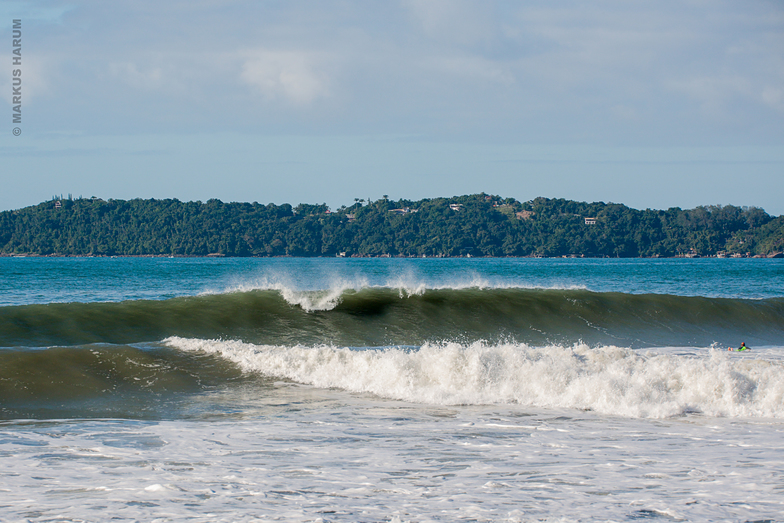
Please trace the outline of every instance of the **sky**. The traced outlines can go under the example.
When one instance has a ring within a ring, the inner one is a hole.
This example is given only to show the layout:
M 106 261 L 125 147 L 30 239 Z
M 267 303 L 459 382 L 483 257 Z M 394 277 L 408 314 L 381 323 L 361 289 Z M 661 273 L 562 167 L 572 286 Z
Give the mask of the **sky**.
M 539 197 L 622 203 L 638 209 L 724 205 L 758 206 L 775 215 L 784 214 L 784 5 L 781 0 L 599 0 L 595 1 L 413 0 L 29 0 L 0 2 L 0 104 L 6 122 L 0 128 L 0 210 L 17 209 L 62 195 L 123 199 L 166 198 L 274 203 L 326 203 L 335 208 L 361 198 L 418 199 L 485 192 L 524 201 Z M 21 123 L 13 124 L 13 70 L 21 70 Z M 21 65 L 14 65 L 13 20 L 21 20 Z

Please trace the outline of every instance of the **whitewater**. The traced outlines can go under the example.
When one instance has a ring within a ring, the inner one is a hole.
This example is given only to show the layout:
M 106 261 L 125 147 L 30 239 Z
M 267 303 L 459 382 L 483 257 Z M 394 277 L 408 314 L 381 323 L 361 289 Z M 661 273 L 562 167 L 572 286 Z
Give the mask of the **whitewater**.
M 323 389 L 337 389 L 359 393 L 371 393 L 379 397 L 432 405 L 500 405 L 511 404 L 543 408 L 575 409 L 616 416 L 665 418 L 698 412 L 712 417 L 784 417 L 784 365 L 777 350 L 759 351 L 751 358 L 711 349 L 708 354 L 686 353 L 682 349 L 642 353 L 619 347 L 555 346 L 536 348 L 525 345 L 506 344 L 490 346 L 480 343 L 464 346 L 452 343 L 434 346 L 427 344 L 415 349 L 390 348 L 361 350 L 330 347 L 285 347 L 257 346 L 239 342 L 192 340 L 171 337 L 164 342 L 177 349 L 215 354 L 234 362 L 245 372 L 281 378 Z
M 631 521 L 784 521 L 784 264 L 778 260 L 583 260 L 447 259 L 443 260 L 153 259 L 4 259 L 0 259 L 0 451 L 0 520 L 5 521 Z M 747 352 L 728 351 L 743 341 L 753 349 Z

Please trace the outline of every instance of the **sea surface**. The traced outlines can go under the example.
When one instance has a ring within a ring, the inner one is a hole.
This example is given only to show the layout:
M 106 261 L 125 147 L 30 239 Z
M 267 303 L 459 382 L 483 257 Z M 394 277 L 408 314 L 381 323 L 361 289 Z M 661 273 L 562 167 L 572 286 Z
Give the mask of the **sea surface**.
M 617 521 L 784 521 L 784 259 L 396 259 L 0 258 L 0 521 L 284 521 L 288 522 Z M 727 351 L 743 342 L 753 350 Z

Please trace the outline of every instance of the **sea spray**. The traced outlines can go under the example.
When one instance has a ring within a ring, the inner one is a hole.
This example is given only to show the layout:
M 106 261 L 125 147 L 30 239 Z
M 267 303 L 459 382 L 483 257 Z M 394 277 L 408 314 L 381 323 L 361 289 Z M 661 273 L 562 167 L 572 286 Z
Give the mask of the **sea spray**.
M 330 310 L 340 303 L 340 297 L 347 292 L 357 293 L 367 289 L 389 289 L 396 290 L 400 298 L 423 295 L 426 291 L 447 290 L 457 291 L 471 289 L 486 290 L 499 289 L 540 290 L 588 290 L 588 286 L 571 284 L 557 284 L 545 285 L 513 283 L 485 277 L 477 274 L 464 274 L 459 277 L 451 276 L 448 281 L 426 282 L 412 273 L 387 278 L 383 283 L 371 284 L 367 276 L 357 276 L 349 278 L 332 275 L 326 278 L 328 284 L 320 288 L 303 287 L 292 280 L 291 275 L 280 274 L 235 280 L 224 286 L 203 291 L 200 295 L 226 294 L 273 290 L 278 291 L 289 304 L 301 306 L 305 310 Z M 327 300 L 320 299 L 329 296 Z
M 723 417 L 784 417 L 784 362 L 756 359 L 734 359 L 733 355 L 710 349 L 684 354 L 668 352 L 640 351 L 614 346 L 589 347 L 585 345 L 536 347 L 513 343 L 490 345 L 480 342 L 464 345 L 455 343 L 427 344 L 419 348 L 391 347 L 362 349 L 330 346 L 290 347 L 257 345 L 234 341 L 170 338 L 164 343 L 178 349 L 219 355 L 238 365 L 246 372 L 287 379 L 321 388 L 336 388 L 357 393 L 371 393 L 384 398 L 438 405 L 516 404 L 540 408 L 563 408 L 589 410 L 604 414 L 631 417 L 663 418 L 692 413 Z

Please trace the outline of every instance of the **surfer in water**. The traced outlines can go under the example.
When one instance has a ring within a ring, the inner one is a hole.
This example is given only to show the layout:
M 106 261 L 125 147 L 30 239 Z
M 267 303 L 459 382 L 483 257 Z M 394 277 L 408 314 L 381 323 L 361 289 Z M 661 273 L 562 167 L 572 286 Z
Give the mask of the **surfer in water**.
M 750 350 L 745 344 L 745 342 L 742 342 L 740 347 L 737 349 L 729 348 L 730 351 L 736 350 L 739 351 L 745 351 Z

